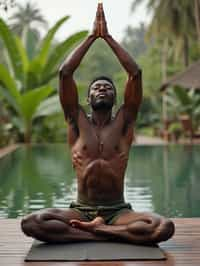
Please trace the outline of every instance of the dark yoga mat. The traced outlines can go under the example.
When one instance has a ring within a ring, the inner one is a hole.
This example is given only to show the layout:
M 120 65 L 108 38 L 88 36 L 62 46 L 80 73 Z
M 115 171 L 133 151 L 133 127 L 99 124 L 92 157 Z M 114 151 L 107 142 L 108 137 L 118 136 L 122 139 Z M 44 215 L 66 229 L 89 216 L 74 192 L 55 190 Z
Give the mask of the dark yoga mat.
M 165 256 L 161 249 L 157 246 L 138 246 L 124 243 L 102 242 L 83 242 L 79 243 L 57 244 L 46 244 L 41 242 L 35 241 L 25 259 L 25 261 L 90 261 L 125 260 L 161 260 L 165 259 Z

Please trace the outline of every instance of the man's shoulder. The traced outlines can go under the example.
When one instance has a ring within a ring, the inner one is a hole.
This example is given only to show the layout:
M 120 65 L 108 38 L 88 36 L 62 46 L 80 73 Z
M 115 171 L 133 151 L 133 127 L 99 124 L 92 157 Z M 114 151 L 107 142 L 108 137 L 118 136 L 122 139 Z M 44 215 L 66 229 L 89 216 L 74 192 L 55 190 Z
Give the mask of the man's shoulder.
M 126 106 L 124 105 L 126 104 L 122 104 L 119 108 L 115 115 L 114 119 L 118 125 L 120 125 L 122 128 L 123 135 L 126 134 L 127 130 L 129 129 L 133 129 L 134 127 L 134 120 L 133 118 L 127 110 Z
M 112 116 L 113 121 L 114 120 L 118 118 L 124 118 L 125 110 L 125 106 L 123 103 L 116 111 Z

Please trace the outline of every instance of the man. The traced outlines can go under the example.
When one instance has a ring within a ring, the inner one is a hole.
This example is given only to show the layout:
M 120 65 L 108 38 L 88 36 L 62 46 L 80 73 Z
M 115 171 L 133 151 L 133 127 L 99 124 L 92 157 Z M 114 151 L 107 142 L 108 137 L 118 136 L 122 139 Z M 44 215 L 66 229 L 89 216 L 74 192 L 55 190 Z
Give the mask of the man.
M 78 185 L 77 202 L 71 204 L 70 208 L 66 210 L 54 209 L 47 209 L 29 215 L 22 220 L 22 229 L 26 235 L 47 242 L 60 242 L 58 243 L 91 240 L 115 240 L 124 241 L 136 244 L 151 244 L 166 240 L 172 236 L 174 232 L 174 224 L 169 220 L 156 214 L 146 213 L 139 213 L 132 210 L 130 204 L 124 203 L 124 177 L 128 159 L 129 150 L 132 142 L 133 132 L 133 128 L 142 97 L 141 71 L 133 60 L 128 54 L 108 33 L 102 4 L 99 4 L 93 31 L 81 45 L 65 61 L 60 70 L 60 99 L 68 125 L 68 140 L 71 151 L 73 165 L 76 172 Z M 86 116 L 85 111 L 79 106 L 77 88 L 73 76 L 81 61 L 91 45 L 98 38 L 103 38 L 111 48 L 128 74 L 128 81 L 125 88 L 124 99 L 124 103 L 113 119 L 112 114 L 112 110 L 116 97 L 116 90 L 112 80 L 106 77 L 101 77 L 96 79 L 90 84 L 88 94 L 88 101 L 92 110 L 90 118 Z

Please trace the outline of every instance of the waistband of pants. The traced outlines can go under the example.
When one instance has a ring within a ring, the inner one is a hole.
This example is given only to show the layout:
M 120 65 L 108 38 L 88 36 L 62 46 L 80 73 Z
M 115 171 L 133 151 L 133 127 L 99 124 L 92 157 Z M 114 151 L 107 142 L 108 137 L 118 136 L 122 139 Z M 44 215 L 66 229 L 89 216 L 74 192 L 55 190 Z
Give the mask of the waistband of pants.
M 84 204 L 79 202 L 73 202 L 70 204 L 70 208 L 78 208 L 79 210 L 90 211 L 96 211 L 100 210 L 102 211 L 106 210 L 104 211 L 114 210 L 118 210 L 122 208 L 125 208 L 132 209 L 131 205 L 130 203 L 120 202 L 122 203 L 116 202 L 118 203 L 114 203 L 111 205 L 97 205 L 93 206 Z

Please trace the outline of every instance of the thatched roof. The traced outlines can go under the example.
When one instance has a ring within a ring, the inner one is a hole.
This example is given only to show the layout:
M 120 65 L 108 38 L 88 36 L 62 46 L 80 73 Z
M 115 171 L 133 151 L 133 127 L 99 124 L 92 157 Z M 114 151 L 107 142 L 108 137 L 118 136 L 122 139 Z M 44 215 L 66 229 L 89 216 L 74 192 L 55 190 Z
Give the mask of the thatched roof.
M 177 85 L 184 88 L 189 89 L 200 89 L 200 60 L 197 61 L 197 62 L 189 66 L 186 70 L 181 73 L 177 74 L 165 82 L 160 88 L 161 91 L 163 91 L 168 88 L 166 87 Z

